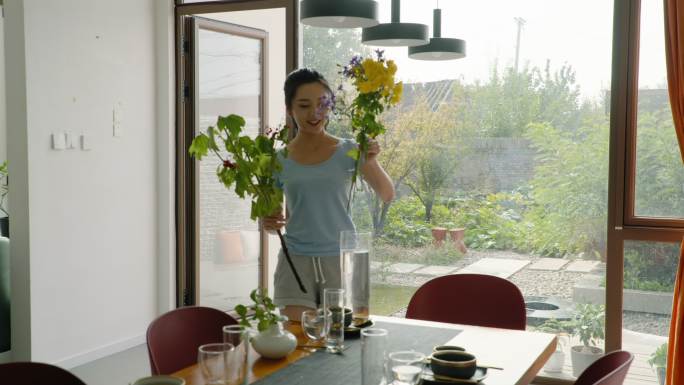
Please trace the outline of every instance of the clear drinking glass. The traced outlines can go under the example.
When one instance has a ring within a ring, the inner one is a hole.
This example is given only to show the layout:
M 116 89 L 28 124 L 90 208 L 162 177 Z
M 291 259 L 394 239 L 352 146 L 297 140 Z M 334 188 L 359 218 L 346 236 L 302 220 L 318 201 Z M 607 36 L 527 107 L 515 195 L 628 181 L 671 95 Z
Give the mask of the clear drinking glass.
M 234 346 L 229 343 L 212 343 L 199 346 L 198 362 L 206 384 L 213 385 L 225 384 L 233 380 L 232 376 L 233 374 L 229 369 L 234 363 Z
M 330 313 L 324 309 L 318 309 L 316 310 L 307 310 L 302 313 L 301 322 L 302 329 L 311 342 L 317 343 L 322 341 L 326 337 L 327 333 L 326 313 Z
M 387 383 L 385 375 L 385 361 L 387 353 L 387 340 L 388 330 L 377 328 L 361 329 L 361 356 L 362 378 L 362 385 L 384 385 Z
M 245 381 L 248 364 L 249 342 L 249 328 L 242 325 L 231 325 L 223 327 L 223 342 L 232 344 L 235 347 L 233 365 L 228 369 L 232 372 L 230 377 L 235 379 L 227 384 L 230 385 L 237 385 L 241 384 Z
M 324 304 L 323 308 L 328 311 L 325 316 L 327 333 L 326 338 L 326 350 L 331 353 L 338 353 L 342 350 L 344 342 L 344 289 L 334 289 L 326 288 L 324 291 Z
M 342 283 L 343 287 L 346 291 L 346 297 L 345 301 L 346 305 L 352 309 L 353 315 L 353 322 L 356 326 L 367 321 L 369 317 L 370 287 L 370 263 L 372 248 L 372 233 L 368 232 L 342 231 L 340 234 L 340 247 L 342 271 Z
M 389 369 L 393 379 L 392 385 L 416 385 L 420 380 L 424 364 L 425 355 L 422 353 L 414 351 L 397 351 L 389 354 L 388 359 Z

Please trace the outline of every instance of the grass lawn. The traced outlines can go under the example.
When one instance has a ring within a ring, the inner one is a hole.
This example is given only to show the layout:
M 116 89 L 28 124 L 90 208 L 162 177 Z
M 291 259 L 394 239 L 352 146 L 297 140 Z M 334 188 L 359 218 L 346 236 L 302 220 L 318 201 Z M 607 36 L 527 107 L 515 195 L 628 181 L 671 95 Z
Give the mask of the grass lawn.
M 417 289 L 417 287 L 397 286 L 375 283 L 373 283 L 371 287 L 370 310 L 371 314 L 382 315 L 389 315 L 407 306 L 410 299 Z

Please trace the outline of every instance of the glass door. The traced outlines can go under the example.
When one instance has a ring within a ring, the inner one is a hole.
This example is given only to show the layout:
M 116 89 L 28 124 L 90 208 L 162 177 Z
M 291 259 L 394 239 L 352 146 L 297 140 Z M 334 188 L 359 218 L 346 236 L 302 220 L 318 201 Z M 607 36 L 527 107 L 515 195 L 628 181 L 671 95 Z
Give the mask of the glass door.
M 187 8 L 178 7 L 180 32 L 179 78 L 178 185 L 178 282 L 179 306 L 196 305 L 207 306 L 226 311 L 233 310 L 236 304 L 249 302 L 249 292 L 256 288 L 270 289 L 279 247 L 278 239 L 262 231 L 260 223 L 250 220 L 251 200 L 240 198 L 218 180 L 217 169 L 221 166 L 218 157 L 209 156 L 200 161 L 187 157 L 187 149 L 193 137 L 215 125 L 218 117 L 234 114 L 244 117 L 246 122 L 244 134 L 255 137 L 269 128 L 284 123 L 286 114 L 281 90 L 286 75 L 293 66 L 293 50 L 286 37 L 294 35 L 291 22 L 293 15 L 289 3 L 272 2 L 257 9 L 247 9 L 227 4 Z

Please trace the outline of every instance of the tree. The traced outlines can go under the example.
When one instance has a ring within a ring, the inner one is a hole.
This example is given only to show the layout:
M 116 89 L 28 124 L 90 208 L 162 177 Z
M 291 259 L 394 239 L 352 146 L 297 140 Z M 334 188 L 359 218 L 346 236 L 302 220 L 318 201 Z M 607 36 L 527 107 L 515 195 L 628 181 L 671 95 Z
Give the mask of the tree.
M 451 184 L 459 157 L 463 155 L 457 134 L 457 127 L 454 118 L 454 108 L 448 104 L 440 107 L 434 112 L 424 100 L 420 100 L 411 112 L 414 116 L 415 126 L 415 134 L 412 144 L 413 150 L 411 154 L 411 171 L 405 183 L 425 207 L 425 221 L 430 222 L 432 218 L 432 209 L 436 201 L 445 188 Z
M 535 174 L 531 184 L 531 194 L 534 204 L 524 215 L 530 230 L 530 242 L 535 250 L 543 254 L 555 256 L 582 253 L 594 254 L 605 252 L 608 185 L 608 141 L 609 125 L 608 118 L 599 111 L 595 111 L 592 115 L 586 117 L 578 129 L 574 132 L 565 131 L 545 123 L 537 123 L 529 126 L 526 137 L 532 141 L 532 145 L 537 151 Z

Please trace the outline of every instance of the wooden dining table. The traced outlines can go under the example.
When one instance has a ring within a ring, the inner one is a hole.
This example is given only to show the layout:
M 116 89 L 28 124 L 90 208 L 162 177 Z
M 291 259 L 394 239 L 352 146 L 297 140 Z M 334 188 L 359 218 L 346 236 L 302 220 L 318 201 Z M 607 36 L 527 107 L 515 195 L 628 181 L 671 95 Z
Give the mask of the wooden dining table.
M 444 341 L 444 344 L 461 346 L 477 357 L 478 365 L 498 368 L 489 370 L 487 376 L 480 384 L 485 385 L 527 385 L 532 381 L 548 359 L 556 349 L 556 338 L 554 334 L 526 331 L 493 328 L 407 319 L 381 316 L 371 316 L 371 320 L 389 323 L 395 323 L 410 326 L 420 326 L 454 330 L 456 334 L 450 341 Z M 313 354 L 315 350 L 305 347 L 299 347 L 283 359 L 277 360 L 262 358 L 250 348 L 248 383 L 253 383 Z M 206 385 L 198 365 L 193 365 L 177 372 L 172 375 L 185 379 L 187 385 Z M 290 322 L 286 327 L 298 338 L 298 346 L 310 346 L 299 324 Z

